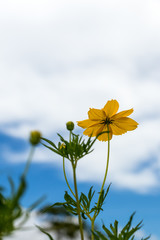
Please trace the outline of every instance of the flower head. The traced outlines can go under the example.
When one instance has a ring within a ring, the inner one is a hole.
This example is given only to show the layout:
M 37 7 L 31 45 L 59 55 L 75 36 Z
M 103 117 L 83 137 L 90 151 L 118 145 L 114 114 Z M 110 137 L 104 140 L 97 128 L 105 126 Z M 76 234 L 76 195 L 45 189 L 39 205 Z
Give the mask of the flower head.
M 60 149 L 65 149 L 66 147 L 67 146 L 63 143 L 61 144 L 59 149 L 62 150 Z
M 132 119 L 128 117 L 133 111 L 133 108 L 128 110 L 122 111 L 118 113 L 117 112 L 119 108 L 119 103 L 115 100 L 109 100 L 102 109 L 97 109 L 91 108 L 88 112 L 88 119 L 81 121 L 77 122 L 78 126 L 83 127 L 81 128 L 87 129 L 82 133 L 85 135 L 95 137 L 93 136 L 97 136 L 98 140 L 103 141 L 108 141 L 108 129 L 109 131 L 109 140 L 113 139 L 112 138 L 112 135 L 121 135 L 127 132 L 127 131 L 131 131 L 137 128 L 138 123 Z
M 74 123 L 71 121 L 70 121 L 66 123 L 66 126 L 67 130 L 72 131 L 74 128 Z
M 31 131 L 30 134 L 30 139 L 29 140 L 32 145 L 37 145 L 40 141 L 41 137 L 41 133 L 38 131 Z

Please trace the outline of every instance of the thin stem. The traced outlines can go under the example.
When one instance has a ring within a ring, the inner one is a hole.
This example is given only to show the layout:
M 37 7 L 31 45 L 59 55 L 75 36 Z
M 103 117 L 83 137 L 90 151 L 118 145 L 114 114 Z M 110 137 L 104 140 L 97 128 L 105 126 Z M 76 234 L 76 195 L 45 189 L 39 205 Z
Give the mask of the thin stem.
M 80 207 L 78 195 L 77 185 L 76 174 L 76 165 L 72 164 L 73 170 L 73 175 L 74 183 L 75 193 L 77 205 L 77 209 L 79 224 L 81 239 L 82 240 L 84 240 L 83 232 L 83 228 L 82 221 L 80 213 Z
M 94 222 L 95 220 L 93 216 L 91 223 L 91 229 L 92 231 L 91 240 L 94 240 L 94 234 L 93 236 L 94 228 Z
M 94 233 L 94 227 L 95 217 L 93 216 L 91 223 L 91 232 L 92 230 L 91 240 L 94 240 L 94 236 L 93 231 Z
M 70 129 L 69 140 L 69 142 L 71 142 L 71 138 L 72 132 Z
M 30 151 L 27 162 L 26 163 L 24 171 L 22 176 L 25 177 L 26 177 L 27 174 L 29 169 L 30 163 L 31 163 L 35 148 L 32 144 Z
M 98 207 L 101 195 L 104 187 L 108 171 L 109 161 L 110 147 L 109 132 L 109 127 L 107 124 L 108 134 L 108 146 L 107 161 L 106 168 L 104 177 L 100 192 L 97 204 L 97 208 Z M 94 234 L 93 236 L 94 227 L 94 223 L 97 216 L 97 211 L 95 211 L 94 215 L 91 222 L 92 224 L 92 238 L 90 239 L 94 240 Z
M 77 197 L 75 195 L 71 188 L 67 179 L 65 168 L 65 159 L 63 156 L 63 171 L 65 179 L 66 182 L 69 189 L 75 198 Z
M 101 188 L 98 201 L 97 203 L 97 207 L 98 205 L 100 200 L 101 194 L 103 190 L 105 183 L 108 171 L 109 161 L 110 147 L 109 134 L 109 130 L 108 133 L 108 147 L 107 162 L 106 167 L 105 174 Z
M 69 189 L 75 198 L 77 197 L 75 195 L 71 188 L 67 179 L 65 168 L 65 159 L 63 156 L 63 171 L 65 179 L 66 182 Z M 69 142 L 71 142 L 71 137 L 72 131 L 70 130 L 69 138 Z

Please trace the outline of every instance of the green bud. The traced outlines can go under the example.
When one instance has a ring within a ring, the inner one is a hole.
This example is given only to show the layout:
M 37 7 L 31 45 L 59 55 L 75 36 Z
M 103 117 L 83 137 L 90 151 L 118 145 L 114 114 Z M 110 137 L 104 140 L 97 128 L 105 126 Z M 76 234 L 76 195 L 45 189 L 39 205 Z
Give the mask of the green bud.
M 40 141 L 41 137 L 41 133 L 38 131 L 31 131 L 30 134 L 30 139 L 29 140 L 32 145 L 37 145 Z
M 66 123 L 66 126 L 67 130 L 72 131 L 74 128 L 74 123 L 71 121 L 70 121 Z

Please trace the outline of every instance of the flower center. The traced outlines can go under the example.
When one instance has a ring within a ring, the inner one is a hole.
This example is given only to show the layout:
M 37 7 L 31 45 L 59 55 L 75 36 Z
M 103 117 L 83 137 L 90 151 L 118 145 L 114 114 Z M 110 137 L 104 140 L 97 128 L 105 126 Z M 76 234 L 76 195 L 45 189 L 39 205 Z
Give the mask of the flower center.
M 103 120 L 102 124 L 108 125 L 112 123 L 114 121 L 108 118 L 104 119 L 106 120 Z

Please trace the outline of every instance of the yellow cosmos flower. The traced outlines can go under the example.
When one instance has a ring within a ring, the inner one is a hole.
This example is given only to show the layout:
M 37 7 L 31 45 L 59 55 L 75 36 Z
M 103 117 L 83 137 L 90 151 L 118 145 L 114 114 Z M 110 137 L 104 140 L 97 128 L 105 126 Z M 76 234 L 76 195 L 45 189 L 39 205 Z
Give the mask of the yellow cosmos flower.
M 66 146 L 63 142 L 60 147 L 60 151 L 62 148 L 66 148 Z
M 118 113 L 117 112 L 119 108 L 119 103 L 115 100 L 109 100 L 102 109 L 96 109 L 92 108 L 88 111 L 88 115 L 89 119 L 77 122 L 78 126 L 83 127 L 81 128 L 87 129 L 82 133 L 85 135 L 94 137 L 101 133 L 104 133 L 98 136 L 98 140 L 103 141 L 108 141 L 108 134 L 107 132 L 109 128 L 109 140 L 113 139 L 112 138 L 112 135 L 121 135 L 127 132 L 127 131 L 131 131 L 137 128 L 138 123 L 132 119 L 128 117 L 132 112 L 133 114 L 133 108 L 128 110 L 122 111 Z

